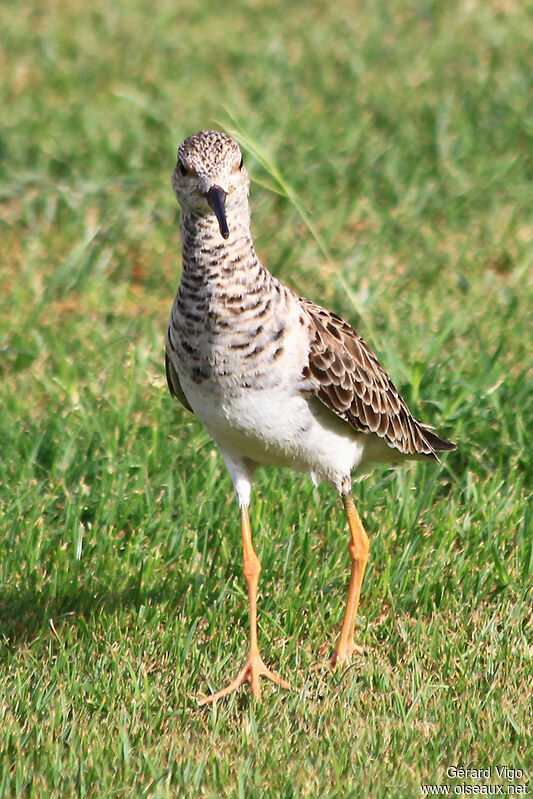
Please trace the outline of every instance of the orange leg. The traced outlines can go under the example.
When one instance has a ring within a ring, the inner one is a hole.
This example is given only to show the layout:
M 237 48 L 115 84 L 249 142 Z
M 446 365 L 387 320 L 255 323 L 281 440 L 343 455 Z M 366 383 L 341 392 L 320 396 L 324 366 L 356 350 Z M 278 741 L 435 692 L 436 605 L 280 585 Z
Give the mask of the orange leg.
M 246 661 L 236 678 L 223 689 L 198 701 L 201 706 L 214 702 L 236 690 L 246 681 L 250 682 L 253 696 L 255 700 L 260 700 L 261 696 L 260 677 L 265 677 L 281 687 L 288 689 L 289 684 L 267 668 L 259 652 L 257 637 L 257 588 L 261 565 L 253 547 L 250 523 L 247 508 L 243 507 L 241 511 L 241 520 L 244 566 L 244 574 L 247 582 L 249 605 L 250 646 Z
M 351 571 L 346 608 L 342 628 L 335 652 L 330 661 L 332 667 L 339 666 L 346 662 L 354 651 L 362 652 L 362 648 L 354 643 L 354 631 L 359 602 L 361 587 L 368 558 L 369 548 L 369 539 L 365 531 L 358 513 L 355 507 L 351 494 L 347 493 L 342 495 L 343 502 L 350 530 L 351 538 L 349 546 L 349 550 L 351 561 Z

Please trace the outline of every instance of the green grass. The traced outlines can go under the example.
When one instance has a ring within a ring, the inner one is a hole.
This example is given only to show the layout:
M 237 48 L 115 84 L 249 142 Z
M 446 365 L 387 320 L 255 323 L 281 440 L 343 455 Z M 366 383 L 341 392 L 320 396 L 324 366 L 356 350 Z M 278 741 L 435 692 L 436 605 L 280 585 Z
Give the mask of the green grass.
M 210 3 L 93 2 L 5 4 L 0 94 L 0 377 L 3 383 L 0 422 L 0 797 L 410 797 L 418 797 L 420 783 L 447 782 L 448 767 L 508 766 L 531 774 L 533 389 L 531 347 L 533 294 L 532 15 L 519 2 L 292 2 Z M 194 699 L 232 678 L 246 651 L 246 594 L 241 569 L 238 515 L 223 462 L 199 424 L 172 401 L 166 390 L 162 356 L 167 316 L 180 277 L 179 238 L 170 181 L 178 141 L 200 128 L 222 126 L 247 140 L 257 249 L 268 267 L 295 289 L 345 315 L 373 345 L 415 412 L 460 446 L 442 464 L 377 470 L 353 490 L 371 539 L 371 556 L 363 590 L 358 635 L 369 653 L 336 675 L 325 667 L 340 624 L 348 574 L 347 534 L 341 506 L 333 491 L 281 470 L 259 472 L 250 515 L 263 568 L 260 585 L 260 640 L 265 660 L 293 683 L 291 694 L 266 685 L 260 707 L 244 691 L 211 709 L 198 709 Z

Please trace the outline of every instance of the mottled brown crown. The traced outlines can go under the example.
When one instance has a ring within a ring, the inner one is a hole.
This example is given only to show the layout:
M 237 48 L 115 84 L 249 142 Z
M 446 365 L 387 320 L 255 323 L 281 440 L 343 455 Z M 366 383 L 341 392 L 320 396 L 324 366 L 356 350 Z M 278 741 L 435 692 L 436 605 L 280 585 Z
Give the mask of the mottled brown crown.
M 209 130 L 198 132 L 183 141 L 178 150 L 178 161 L 182 163 L 186 170 L 194 173 L 214 176 L 218 175 L 223 167 L 227 166 L 234 169 L 239 166 L 242 160 L 242 156 L 239 146 L 231 137 L 219 131 Z

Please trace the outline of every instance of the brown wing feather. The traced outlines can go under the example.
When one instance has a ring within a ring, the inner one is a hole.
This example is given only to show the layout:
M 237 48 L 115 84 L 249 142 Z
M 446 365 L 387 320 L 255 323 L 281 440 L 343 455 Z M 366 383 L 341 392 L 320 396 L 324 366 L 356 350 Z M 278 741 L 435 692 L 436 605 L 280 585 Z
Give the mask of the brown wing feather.
M 352 426 L 356 431 L 366 433 L 372 432 L 385 440 L 388 445 L 407 455 L 426 455 L 437 459 L 436 451 L 454 449 L 456 445 L 442 439 L 413 417 L 407 405 L 380 364 L 376 356 L 359 335 L 344 320 L 312 302 L 302 299 L 302 303 L 310 318 L 312 335 L 308 367 L 304 371 L 304 376 L 312 381 L 316 395 L 327 407 Z
M 182 405 L 189 411 L 193 412 L 193 411 L 181 387 L 178 375 L 169 357 L 168 352 L 165 352 L 165 363 L 167 382 L 171 396 L 177 398 Z

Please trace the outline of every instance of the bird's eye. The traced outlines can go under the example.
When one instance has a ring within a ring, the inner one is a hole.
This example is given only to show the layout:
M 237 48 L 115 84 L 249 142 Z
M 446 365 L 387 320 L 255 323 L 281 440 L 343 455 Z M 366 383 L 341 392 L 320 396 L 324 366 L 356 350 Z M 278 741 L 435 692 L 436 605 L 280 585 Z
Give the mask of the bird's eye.
M 241 170 L 243 166 L 243 158 L 241 155 L 241 158 L 239 166 L 239 170 Z
M 186 176 L 187 174 L 187 170 L 181 160 L 178 160 L 178 167 L 180 172 L 182 176 Z

